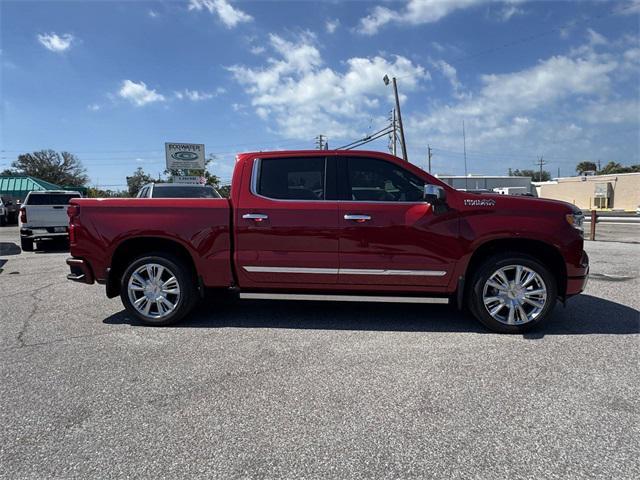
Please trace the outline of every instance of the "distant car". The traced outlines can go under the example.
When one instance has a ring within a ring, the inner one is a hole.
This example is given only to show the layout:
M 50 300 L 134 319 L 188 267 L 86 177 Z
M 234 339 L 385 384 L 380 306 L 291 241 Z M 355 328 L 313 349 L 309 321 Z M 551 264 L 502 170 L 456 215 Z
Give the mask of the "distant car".
M 0 226 L 5 226 L 8 222 L 8 209 L 5 205 L 2 198 L 0 196 Z
M 45 190 L 41 191 L 30 191 L 20 209 L 19 224 L 21 247 L 23 251 L 33 251 L 35 242 L 40 240 L 63 237 L 68 237 L 68 227 L 69 221 L 66 210 L 70 200 L 76 198 L 81 198 L 81 194 L 75 191 L 53 190 Z
M 640 206 L 639 204 L 636 210 L 636 215 L 640 215 Z
M 8 222 L 9 223 L 17 222 L 18 213 L 19 209 L 19 201 L 14 199 L 14 197 L 10 196 L 2 196 L 0 199 L 0 203 L 3 203 L 5 208 Z
M 210 185 L 189 184 L 167 183 L 151 183 L 144 186 L 137 194 L 136 198 L 221 198 L 221 195 Z

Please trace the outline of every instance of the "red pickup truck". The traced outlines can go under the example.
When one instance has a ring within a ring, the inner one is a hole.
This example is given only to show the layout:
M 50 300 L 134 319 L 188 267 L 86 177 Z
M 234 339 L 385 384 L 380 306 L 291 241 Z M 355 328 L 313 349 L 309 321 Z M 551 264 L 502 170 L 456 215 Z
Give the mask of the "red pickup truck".
M 245 153 L 238 155 L 233 176 L 230 199 L 73 199 L 69 207 L 71 256 L 68 260 L 71 281 L 106 284 L 107 297 L 120 295 L 125 308 L 147 325 L 168 325 L 186 316 L 207 289 L 224 289 L 239 293 L 240 298 L 275 298 L 286 299 L 448 303 L 467 308 L 491 330 L 509 333 L 524 332 L 549 317 L 556 303 L 583 291 L 588 278 L 588 258 L 583 249 L 582 212 L 571 204 L 549 200 L 458 191 L 403 160 L 377 151 L 311 151 Z

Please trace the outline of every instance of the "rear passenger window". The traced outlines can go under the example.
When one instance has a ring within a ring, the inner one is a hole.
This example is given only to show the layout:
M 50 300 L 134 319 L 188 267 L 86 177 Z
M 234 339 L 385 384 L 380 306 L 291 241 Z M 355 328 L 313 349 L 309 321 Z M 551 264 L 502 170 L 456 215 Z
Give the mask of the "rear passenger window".
M 261 159 L 259 177 L 256 188 L 258 194 L 269 198 L 295 200 L 325 200 L 325 165 L 326 161 L 324 157 L 306 158 Z

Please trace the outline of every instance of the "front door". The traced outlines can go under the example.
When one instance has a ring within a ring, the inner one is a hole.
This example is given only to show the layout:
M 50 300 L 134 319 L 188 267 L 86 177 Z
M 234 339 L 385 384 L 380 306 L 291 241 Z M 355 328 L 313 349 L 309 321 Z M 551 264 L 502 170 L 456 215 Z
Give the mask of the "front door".
M 338 203 L 335 199 L 335 158 L 328 159 L 324 156 L 308 156 L 254 159 L 252 164 L 244 166 L 251 169 L 250 188 L 243 187 L 240 201 L 235 213 L 236 236 L 235 257 L 240 283 L 244 289 L 265 288 L 307 289 L 317 285 L 337 283 L 339 257 L 338 253 L 339 213 Z
M 457 220 L 454 214 L 434 214 L 432 206 L 423 200 L 423 195 L 425 180 L 392 162 L 374 158 L 353 156 L 349 158 L 338 158 L 342 195 L 345 200 L 340 203 L 340 264 L 339 283 L 369 290 L 387 286 L 396 288 L 407 287 L 440 287 L 448 284 L 452 274 L 455 243 L 453 239 L 457 232 Z

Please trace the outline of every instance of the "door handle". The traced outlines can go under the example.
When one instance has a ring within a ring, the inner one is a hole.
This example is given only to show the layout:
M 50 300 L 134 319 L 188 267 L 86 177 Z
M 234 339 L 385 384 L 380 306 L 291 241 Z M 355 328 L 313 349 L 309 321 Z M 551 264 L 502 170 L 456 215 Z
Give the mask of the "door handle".
M 54 209 L 62 209 L 65 207 L 63 206 L 53 206 Z
M 350 220 L 354 221 L 358 223 L 363 223 L 363 222 L 371 220 L 371 216 L 369 215 L 357 214 L 345 214 L 344 217 L 345 220 Z
M 253 220 L 256 222 L 261 222 L 268 219 L 268 215 L 264 214 L 254 213 L 247 213 L 242 216 L 243 219 Z

